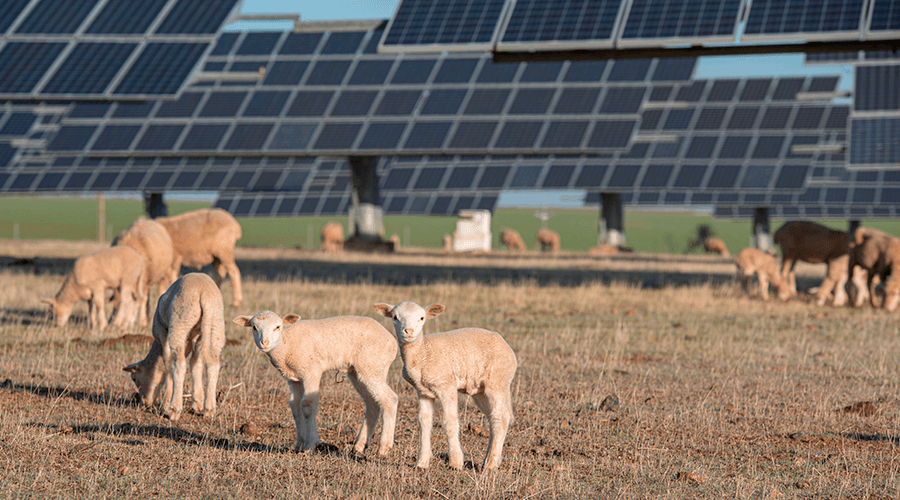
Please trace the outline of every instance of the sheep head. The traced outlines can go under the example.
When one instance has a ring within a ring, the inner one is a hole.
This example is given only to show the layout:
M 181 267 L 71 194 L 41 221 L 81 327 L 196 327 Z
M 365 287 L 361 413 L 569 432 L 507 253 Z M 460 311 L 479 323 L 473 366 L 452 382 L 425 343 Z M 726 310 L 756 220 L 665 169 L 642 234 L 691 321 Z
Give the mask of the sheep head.
M 130 373 L 131 378 L 137 389 L 142 404 L 149 406 L 153 405 L 159 395 L 159 388 L 163 378 L 164 372 L 161 366 L 148 366 L 143 362 L 137 362 L 123 368 L 123 371 Z M 157 359 L 157 365 L 161 365 L 161 360 Z
M 299 315 L 292 313 L 288 313 L 280 316 L 269 310 L 263 311 L 252 317 L 246 315 L 238 316 L 232 320 L 235 324 L 246 327 L 252 327 L 253 331 L 254 340 L 258 348 L 262 351 L 266 353 L 280 345 L 282 338 L 282 327 L 290 325 L 301 319 Z
M 42 303 L 49 305 L 51 314 L 55 320 L 56 326 L 61 327 L 65 326 L 69 319 L 72 311 L 72 303 L 66 304 L 59 301 L 55 298 L 42 298 Z
M 406 301 L 394 306 L 384 303 L 375 304 L 374 309 L 385 317 L 391 318 L 394 322 L 395 333 L 400 341 L 410 343 L 416 341 L 422 333 L 425 321 L 439 315 L 445 311 L 445 306 L 441 304 L 432 304 L 423 308 L 414 302 L 410 301 Z

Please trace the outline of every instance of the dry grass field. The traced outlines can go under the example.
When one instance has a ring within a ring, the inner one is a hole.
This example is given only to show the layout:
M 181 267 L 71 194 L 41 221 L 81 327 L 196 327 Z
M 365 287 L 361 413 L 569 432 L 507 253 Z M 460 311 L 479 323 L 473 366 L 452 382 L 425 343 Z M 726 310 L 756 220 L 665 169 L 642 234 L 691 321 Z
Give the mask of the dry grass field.
M 448 305 L 448 311 L 431 321 L 428 332 L 473 324 L 501 332 L 517 354 L 520 366 L 513 384 L 514 418 L 499 471 L 484 474 L 479 468 L 487 443 L 487 424 L 472 402 L 460 397 L 462 442 L 468 467 L 461 471 L 447 469 L 446 444 L 437 414 L 432 465 L 428 471 L 414 470 L 418 441 L 415 392 L 401 377 L 397 358 L 389 380 L 401 399 L 395 448 L 385 457 L 350 454 L 364 405 L 341 374 L 324 376 L 318 426 L 322 440 L 334 446 L 313 454 L 292 454 L 294 434 L 286 383 L 257 348 L 246 330 L 229 323 L 219 388 L 221 404 L 211 421 L 189 413 L 175 424 L 134 402 L 132 380 L 120 369 L 145 355 L 149 330 L 91 332 L 86 329 L 86 307 L 79 304 L 68 327 L 53 328 L 38 300 L 56 292 L 73 257 L 93 250 L 92 244 L 0 242 L 0 497 L 179 498 L 265 497 L 284 498 L 826 498 L 883 499 L 900 497 L 900 339 L 897 317 L 875 310 L 817 308 L 805 296 L 785 304 L 744 297 L 727 260 L 704 256 L 595 258 L 566 255 L 548 261 L 535 255 L 451 257 L 423 252 L 396 256 L 326 255 L 311 252 L 240 249 L 237 260 L 245 277 L 245 304 L 238 310 L 226 304 L 226 318 L 267 309 L 315 318 L 349 313 L 377 317 L 371 304 L 407 300 Z

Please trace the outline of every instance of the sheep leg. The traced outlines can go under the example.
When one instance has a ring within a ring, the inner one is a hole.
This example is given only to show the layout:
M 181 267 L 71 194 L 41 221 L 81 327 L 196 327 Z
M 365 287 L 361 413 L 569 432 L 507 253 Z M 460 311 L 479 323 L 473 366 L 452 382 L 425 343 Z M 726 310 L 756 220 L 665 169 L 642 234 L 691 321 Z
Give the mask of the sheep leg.
M 418 458 L 416 465 L 417 468 L 428 468 L 431 456 L 431 437 L 433 422 L 434 404 L 434 400 L 419 393 L 419 404 L 418 421 L 420 433 L 420 446 Z
M 211 351 L 211 347 L 203 348 L 202 357 L 206 372 L 206 387 L 203 411 L 204 417 L 210 417 L 214 416 L 216 410 L 217 390 L 217 385 L 220 369 L 219 355 Z M 205 334 L 209 340 L 211 334 Z M 221 337 L 224 338 L 224 333 Z
M 824 305 L 833 289 L 835 289 L 835 296 L 837 296 L 836 284 L 834 279 L 827 274 L 821 285 L 817 294 L 817 305 L 820 306 Z
M 364 401 L 365 405 L 365 415 L 361 425 L 353 448 L 355 453 L 361 454 L 371 441 L 380 413 L 380 408 L 365 384 L 361 382 L 357 374 L 348 371 L 347 375 L 355 389 Z
M 300 403 L 303 399 L 304 389 L 302 381 L 288 381 L 289 387 L 291 393 L 289 403 L 295 423 L 296 437 L 294 451 L 299 452 L 303 450 L 306 436 L 306 426 L 305 419 L 300 407 Z
M 502 460 L 502 450 L 512 417 L 509 395 L 502 391 L 498 392 L 486 390 L 484 394 L 473 395 L 473 398 L 488 418 L 490 429 L 490 436 L 486 454 L 482 466 L 482 470 L 490 470 L 498 468 Z
M 768 289 L 769 287 L 767 274 L 758 270 L 757 275 L 759 285 L 761 299 L 765 301 L 769 299 Z
M 877 285 L 875 282 L 876 272 L 871 272 L 868 279 L 868 286 L 870 298 L 870 303 L 873 308 L 879 308 L 878 297 L 876 291 Z
M 359 394 L 363 397 L 366 404 L 366 416 L 353 449 L 359 454 L 371 441 L 379 416 L 383 412 L 384 417 L 378 453 L 381 456 L 386 455 L 393 445 L 398 403 L 398 397 L 384 380 L 378 379 L 360 379 L 358 374 L 350 372 L 348 376 Z M 361 441 L 365 435 L 365 442 Z
M 306 428 L 305 433 L 306 439 L 303 445 L 302 451 L 314 450 L 319 443 L 319 437 L 317 431 L 316 421 L 318 406 L 321 374 L 319 374 L 308 378 L 304 377 L 304 389 L 302 397 L 300 401 L 300 410 L 304 418 Z
M 179 419 L 183 408 L 183 397 L 184 381 L 187 368 L 185 358 L 185 353 L 184 346 L 170 345 L 164 350 L 169 352 L 170 363 L 168 365 L 171 374 L 172 386 L 172 393 L 166 414 L 171 420 L 176 421 Z
M 869 287 L 869 276 L 867 271 L 860 266 L 854 266 L 852 270 L 852 283 L 855 290 L 855 295 L 853 298 L 853 307 L 857 308 L 862 307 L 863 303 L 868 299 Z
M 892 274 L 885 280 L 884 285 L 885 298 L 883 307 L 889 312 L 894 312 L 900 304 L 900 278 L 897 277 L 897 273 L 892 272 Z
M 449 467 L 460 470 L 463 466 L 463 454 L 460 441 L 459 434 L 458 400 L 456 390 L 448 393 L 443 393 L 438 395 L 441 401 L 443 416 L 443 424 L 447 437 L 449 449 Z
M 192 378 L 191 384 L 192 390 L 192 403 L 191 407 L 195 414 L 200 414 L 203 412 L 204 396 L 204 390 L 202 382 L 203 378 L 204 364 L 200 353 L 195 350 L 192 354 L 190 362 Z
M 836 307 L 842 307 L 847 303 L 848 299 L 848 295 L 846 289 L 846 285 L 848 280 L 848 276 L 842 273 L 837 279 L 835 285 L 834 291 L 833 306 Z
M 133 300 L 135 291 L 134 291 L 128 286 L 121 286 L 118 294 L 120 298 L 119 303 L 113 318 L 112 325 L 118 328 L 125 328 L 126 323 L 133 313 Z
M 105 287 L 91 290 L 90 307 L 90 317 L 91 327 L 103 330 L 108 326 L 108 321 L 105 312 L 104 301 L 105 303 Z
M 218 257 L 214 260 L 213 265 L 216 271 L 216 284 L 221 287 L 222 282 L 226 276 L 230 276 L 232 282 L 234 299 L 233 306 L 238 307 L 242 303 L 243 297 L 242 292 L 240 271 L 235 262 L 233 255 L 229 254 Z

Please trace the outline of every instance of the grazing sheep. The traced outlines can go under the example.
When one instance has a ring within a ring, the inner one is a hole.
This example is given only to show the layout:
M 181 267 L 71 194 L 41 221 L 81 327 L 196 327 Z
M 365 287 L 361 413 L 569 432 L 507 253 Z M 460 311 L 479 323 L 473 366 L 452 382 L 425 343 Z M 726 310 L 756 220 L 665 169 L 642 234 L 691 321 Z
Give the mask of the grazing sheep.
M 339 253 L 343 251 L 344 241 L 344 232 L 343 227 L 338 221 L 330 221 L 324 225 L 321 232 L 321 246 L 322 250 L 333 253 Z
M 106 300 L 106 289 L 116 289 L 120 300 L 111 325 L 121 328 L 133 325 L 136 304 L 141 304 L 145 299 L 146 291 L 144 287 L 145 263 L 140 254 L 127 247 L 112 247 L 76 259 L 73 269 L 54 298 L 41 299 L 44 303 L 49 304 L 58 327 L 64 326 L 70 317 L 73 304 L 79 300 L 87 300 L 90 304 L 89 322 L 91 328 L 105 329 L 108 323 L 104 308 Z
M 870 228 L 861 227 L 856 229 L 849 245 L 849 258 L 847 264 L 847 272 L 853 272 L 857 266 L 865 272 L 867 285 L 863 290 L 866 290 L 873 307 L 879 306 L 875 290 L 875 277 L 879 278 L 884 285 L 885 297 L 884 308 L 890 311 L 895 310 L 900 299 L 900 273 L 893 273 L 894 264 L 900 264 L 900 239 L 878 230 Z M 861 292 L 857 297 L 854 305 L 859 308 L 865 299 Z
M 159 297 L 169 285 L 174 259 L 174 252 L 171 238 L 165 227 L 154 220 L 141 216 L 126 229 L 118 234 L 112 242 L 112 246 L 123 246 L 131 248 L 143 257 L 147 267 L 144 277 L 144 290 L 148 290 L 146 303 L 138 306 L 139 327 L 144 328 L 148 323 L 149 314 Z M 156 298 L 149 294 L 149 287 L 159 284 Z
M 797 295 L 794 268 L 797 260 L 813 263 L 824 263 L 828 264 L 835 259 L 847 254 L 848 242 L 848 234 L 813 222 L 803 221 L 788 221 L 774 233 L 774 242 L 780 246 L 783 257 L 781 273 L 781 277 L 788 285 L 791 295 Z M 820 287 L 817 295 L 820 300 L 830 294 L 831 290 L 837 282 L 847 283 L 846 266 L 842 266 L 844 276 L 839 278 L 841 271 L 834 269 L 834 273 L 827 276 Z M 840 287 L 835 292 L 835 299 L 836 303 L 843 296 L 846 301 L 846 292 Z
M 504 228 L 500 234 L 501 243 L 506 246 L 509 250 L 526 251 L 526 246 L 520 234 L 516 230 L 509 228 Z
M 789 297 L 789 291 L 786 284 L 779 274 L 774 256 L 754 248 L 745 248 L 738 253 L 734 259 L 737 270 L 737 277 L 741 281 L 744 291 L 749 294 L 750 278 L 755 274 L 758 280 L 760 297 L 766 301 L 769 297 L 768 290 L 770 282 L 776 289 L 780 299 L 785 300 Z
M 374 304 L 375 309 L 385 317 L 392 318 L 404 365 L 403 376 L 417 390 L 419 401 L 420 450 L 416 467 L 427 468 L 431 457 L 431 432 L 435 398 L 440 401 L 444 417 L 443 424 L 449 444 L 449 466 L 457 469 L 463 467 L 463 455 L 460 443 L 457 393 L 469 394 L 489 421 L 490 435 L 487 452 L 482 465 L 482 469 L 496 469 L 501 463 L 503 446 L 508 429 L 513 419 L 511 395 L 511 383 L 518 365 L 515 353 L 498 333 L 478 328 L 465 328 L 444 332 L 422 335 L 425 321 L 442 313 L 446 308 L 440 304 L 433 304 L 424 308 L 413 302 L 408 301 L 394 306 L 384 303 Z
M 163 413 L 173 421 L 179 420 L 183 406 L 183 390 L 186 371 L 186 357 L 191 355 L 192 391 L 192 410 L 206 417 L 214 416 L 216 408 L 216 389 L 219 372 L 221 351 L 225 344 L 223 302 L 221 293 L 214 280 L 204 273 L 188 273 L 177 280 L 161 295 L 153 320 L 153 343 L 148 354 L 142 361 L 127 366 L 122 370 L 130 372 L 143 404 L 150 406 L 161 396 Z M 205 391 L 202 382 L 204 370 L 206 377 Z M 164 387 L 161 395 L 159 389 L 161 381 Z
M 713 237 L 709 237 L 703 240 L 704 249 L 706 253 L 716 253 L 720 255 L 728 258 L 730 254 L 723 240 Z
M 233 306 L 238 307 L 242 301 L 241 275 L 234 258 L 234 245 L 242 236 L 241 226 L 229 213 L 221 209 L 200 209 L 171 217 L 160 217 L 155 220 L 164 226 L 171 237 L 174 253 L 173 266 L 170 281 L 175 281 L 182 265 L 198 269 L 211 263 L 214 267 L 216 272 L 215 282 L 220 286 L 226 276 L 231 276 L 234 297 Z
M 263 311 L 254 316 L 239 316 L 233 319 L 234 324 L 252 328 L 256 346 L 268 355 L 271 362 L 287 381 L 291 392 L 290 405 L 296 428 L 295 452 L 313 450 L 319 442 L 316 424 L 320 383 L 323 373 L 329 370 L 339 370 L 345 374 L 365 403 L 366 413 L 354 446 L 355 453 L 362 453 L 371 441 L 380 413 L 385 413 L 378 455 L 384 455 L 392 448 L 397 414 L 398 398 L 387 382 L 388 371 L 397 354 L 397 346 L 391 335 L 380 323 L 369 317 L 347 316 L 301 321 L 299 316 L 291 313 L 280 316 L 271 311 Z
M 537 232 L 536 236 L 537 240 L 535 250 L 539 248 L 543 251 L 545 251 L 549 248 L 553 252 L 558 252 L 560 249 L 560 239 L 559 234 L 552 230 L 543 228 Z

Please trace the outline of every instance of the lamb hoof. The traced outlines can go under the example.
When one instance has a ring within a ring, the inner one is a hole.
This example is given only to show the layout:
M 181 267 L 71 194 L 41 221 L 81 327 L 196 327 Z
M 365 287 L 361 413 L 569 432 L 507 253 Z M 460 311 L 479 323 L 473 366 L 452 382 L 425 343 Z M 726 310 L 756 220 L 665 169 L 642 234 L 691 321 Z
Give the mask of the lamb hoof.
M 233 307 L 240 307 L 242 300 L 236 300 L 232 303 Z
M 212 419 L 215 415 L 215 409 L 211 409 L 213 410 L 208 410 L 201 412 L 202 416 L 206 419 Z
M 174 422 L 174 421 L 178 421 L 180 418 L 181 413 L 180 411 L 178 412 L 173 412 L 166 414 L 166 418 Z

